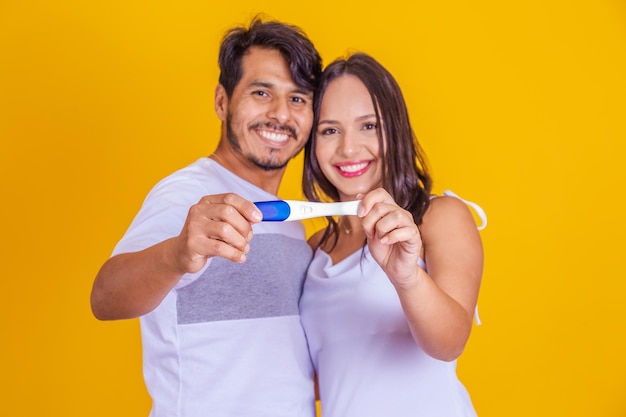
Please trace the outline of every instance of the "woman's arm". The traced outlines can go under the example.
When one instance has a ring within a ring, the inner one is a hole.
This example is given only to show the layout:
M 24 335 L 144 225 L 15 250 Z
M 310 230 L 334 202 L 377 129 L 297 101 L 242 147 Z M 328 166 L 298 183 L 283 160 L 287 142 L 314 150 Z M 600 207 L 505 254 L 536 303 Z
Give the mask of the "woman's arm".
M 419 229 L 415 225 L 410 214 L 396 205 L 384 191 L 376 190 L 367 194 L 363 200 L 363 223 L 367 234 L 370 251 L 386 273 L 396 289 L 414 339 L 431 357 L 447 361 L 456 359 L 462 352 L 469 337 L 482 274 L 483 262 L 482 244 L 471 212 L 461 200 L 453 197 L 440 197 L 432 201 Z M 428 273 L 416 264 L 421 252 L 427 265 Z

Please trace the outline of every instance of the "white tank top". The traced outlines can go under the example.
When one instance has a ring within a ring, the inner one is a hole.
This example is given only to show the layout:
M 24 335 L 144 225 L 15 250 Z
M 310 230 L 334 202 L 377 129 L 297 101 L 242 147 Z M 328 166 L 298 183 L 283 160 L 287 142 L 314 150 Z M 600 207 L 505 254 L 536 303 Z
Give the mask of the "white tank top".
M 300 305 L 301 318 L 306 334 L 314 366 L 318 373 L 323 417 L 379 417 L 383 416 L 404 417 L 462 417 L 476 416 L 470 397 L 456 374 L 456 361 L 446 362 L 429 357 L 413 340 L 395 290 L 384 272 L 371 256 L 367 246 L 334 265 L 329 255 L 320 249 L 316 251 L 308 272 Z M 479 214 L 485 224 L 484 214 L 478 206 Z

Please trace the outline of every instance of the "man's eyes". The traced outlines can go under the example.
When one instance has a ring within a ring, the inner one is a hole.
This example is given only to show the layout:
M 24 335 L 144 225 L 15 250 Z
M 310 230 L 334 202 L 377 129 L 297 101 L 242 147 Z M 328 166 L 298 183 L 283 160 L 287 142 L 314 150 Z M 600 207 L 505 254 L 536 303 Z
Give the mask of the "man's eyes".
M 304 104 L 308 102 L 307 98 L 299 96 L 294 96 L 289 98 L 289 101 L 299 104 Z M 261 90 L 256 90 L 252 92 L 252 96 L 253 95 L 265 98 L 270 97 L 270 95 L 267 91 Z

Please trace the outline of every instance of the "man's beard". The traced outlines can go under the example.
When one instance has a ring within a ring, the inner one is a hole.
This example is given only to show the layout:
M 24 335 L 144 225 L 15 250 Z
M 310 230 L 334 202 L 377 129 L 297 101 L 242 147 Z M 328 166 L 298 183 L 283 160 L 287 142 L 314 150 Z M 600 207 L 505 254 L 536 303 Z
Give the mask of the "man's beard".
M 239 139 L 232 128 L 232 118 L 229 113 L 226 120 L 227 131 L 226 133 L 227 139 L 234 151 L 245 157 L 249 161 L 258 167 L 266 171 L 279 170 L 285 168 L 289 161 L 303 149 L 304 144 L 299 148 L 295 154 L 283 161 L 272 156 L 273 150 L 270 151 L 270 156 L 264 159 L 262 159 L 250 153 L 244 154 L 239 143 Z M 290 127 L 290 133 L 296 134 Z

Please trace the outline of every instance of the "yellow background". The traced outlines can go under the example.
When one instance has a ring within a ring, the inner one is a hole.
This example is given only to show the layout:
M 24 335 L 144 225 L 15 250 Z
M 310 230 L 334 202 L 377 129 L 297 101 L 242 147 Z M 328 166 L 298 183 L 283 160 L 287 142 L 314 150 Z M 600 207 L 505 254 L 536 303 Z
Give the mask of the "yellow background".
M 394 73 L 405 92 L 415 129 L 429 156 L 438 193 L 447 188 L 481 205 L 489 215 L 489 226 L 482 232 L 486 253 L 485 274 L 479 302 L 483 325 L 475 328 L 458 370 L 481 417 L 548 416 L 626 416 L 626 333 L 624 253 L 624 163 L 626 135 L 626 4 L 620 0 L 445 1 L 327 1 L 308 2 L 245 0 L 214 6 L 208 1 L 111 0 L 107 1 L 49 0 L 34 1 L 0 0 L 0 180 L 1 194 L 0 413 L 7 416 L 146 416 L 150 405 L 142 380 L 138 321 L 99 322 L 91 316 L 88 299 L 92 280 L 135 214 L 148 190 L 162 177 L 215 149 L 219 128 L 212 97 L 217 78 L 216 52 L 223 30 L 260 12 L 302 26 L 319 48 L 326 63 L 350 49 L 363 50 L 375 56 Z M 289 170 L 280 195 L 299 198 L 300 159 Z

